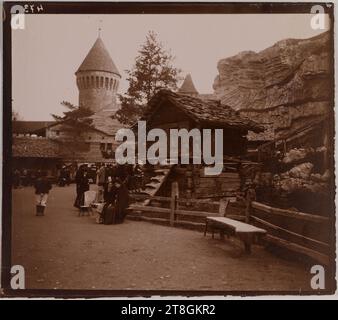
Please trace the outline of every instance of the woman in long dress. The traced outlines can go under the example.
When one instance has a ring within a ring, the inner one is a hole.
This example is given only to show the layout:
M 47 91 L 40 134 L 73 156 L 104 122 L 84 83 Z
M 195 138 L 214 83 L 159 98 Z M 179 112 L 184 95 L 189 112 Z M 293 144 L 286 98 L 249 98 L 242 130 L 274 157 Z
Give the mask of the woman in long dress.
M 104 191 L 104 198 L 105 204 L 102 211 L 102 219 L 104 224 L 114 224 L 115 222 L 115 211 L 114 207 L 115 207 L 116 194 L 116 190 L 115 186 L 111 177 L 109 175 Z
M 129 204 L 129 194 L 128 189 L 125 182 L 120 181 L 118 178 L 115 184 L 116 190 L 115 215 L 115 219 L 116 223 L 123 223 L 126 215 L 127 213 L 126 209 L 128 208 Z

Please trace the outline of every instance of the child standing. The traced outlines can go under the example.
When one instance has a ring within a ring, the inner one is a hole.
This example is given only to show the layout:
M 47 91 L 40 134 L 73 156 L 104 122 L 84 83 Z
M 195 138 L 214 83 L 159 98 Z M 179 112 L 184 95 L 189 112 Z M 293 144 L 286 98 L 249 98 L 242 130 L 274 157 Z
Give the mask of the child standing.
M 50 182 L 48 180 L 45 173 L 38 172 L 38 176 L 37 179 L 34 184 L 36 197 L 36 215 L 39 216 L 44 216 L 44 211 L 47 203 L 49 191 L 51 190 L 52 186 Z

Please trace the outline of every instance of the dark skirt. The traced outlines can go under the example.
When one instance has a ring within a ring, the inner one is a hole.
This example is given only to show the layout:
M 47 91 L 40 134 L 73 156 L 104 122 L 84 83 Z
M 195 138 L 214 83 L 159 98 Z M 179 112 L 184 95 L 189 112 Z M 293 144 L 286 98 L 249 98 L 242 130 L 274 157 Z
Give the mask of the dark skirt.
M 116 222 L 116 211 L 114 206 L 110 204 L 106 205 L 105 205 L 102 211 L 103 224 L 109 225 L 111 224 L 115 224 Z

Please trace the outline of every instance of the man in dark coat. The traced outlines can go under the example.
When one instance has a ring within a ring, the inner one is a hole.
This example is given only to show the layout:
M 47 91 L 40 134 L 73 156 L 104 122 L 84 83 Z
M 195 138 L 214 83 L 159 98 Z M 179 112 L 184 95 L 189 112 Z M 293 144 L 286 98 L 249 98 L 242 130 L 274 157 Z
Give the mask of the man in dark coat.
M 84 200 L 84 192 L 88 191 L 89 189 L 89 180 L 85 166 L 81 166 L 77 172 L 75 178 L 76 186 L 76 190 L 77 194 L 74 205 L 75 207 L 80 208 L 82 204 L 83 206 Z

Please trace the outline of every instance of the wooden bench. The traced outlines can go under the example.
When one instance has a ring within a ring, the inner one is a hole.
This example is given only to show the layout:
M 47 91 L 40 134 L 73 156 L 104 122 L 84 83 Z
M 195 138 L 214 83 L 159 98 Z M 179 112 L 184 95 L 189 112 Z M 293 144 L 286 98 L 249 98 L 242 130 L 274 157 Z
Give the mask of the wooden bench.
M 235 220 L 224 217 L 207 217 L 205 226 L 204 237 L 206 234 L 209 227 L 212 233 L 212 238 L 214 238 L 214 230 L 219 230 L 221 239 L 224 239 L 224 233 L 229 237 L 230 235 L 238 237 L 244 244 L 246 254 L 251 252 L 251 246 L 256 239 L 266 234 L 266 230 Z

